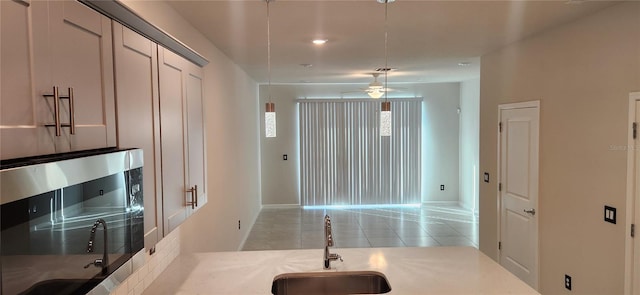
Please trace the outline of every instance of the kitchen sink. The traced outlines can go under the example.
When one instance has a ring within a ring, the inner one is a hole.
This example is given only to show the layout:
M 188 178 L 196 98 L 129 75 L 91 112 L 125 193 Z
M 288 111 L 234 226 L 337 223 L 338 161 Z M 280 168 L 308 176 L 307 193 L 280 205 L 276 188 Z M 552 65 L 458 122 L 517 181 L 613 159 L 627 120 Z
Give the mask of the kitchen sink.
M 312 294 L 316 295 L 323 294 L 381 294 L 388 293 L 391 289 L 390 284 L 383 273 L 372 271 L 350 271 L 346 272 L 323 272 L 301 273 L 291 273 L 281 274 L 275 277 L 273 281 L 271 290 L 273 295 Z
M 59 295 L 86 294 L 99 284 L 103 280 L 97 279 L 53 279 L 39 282 L 28 289 L 20 293 L 20 295 L 45 295 L 54 294 Z

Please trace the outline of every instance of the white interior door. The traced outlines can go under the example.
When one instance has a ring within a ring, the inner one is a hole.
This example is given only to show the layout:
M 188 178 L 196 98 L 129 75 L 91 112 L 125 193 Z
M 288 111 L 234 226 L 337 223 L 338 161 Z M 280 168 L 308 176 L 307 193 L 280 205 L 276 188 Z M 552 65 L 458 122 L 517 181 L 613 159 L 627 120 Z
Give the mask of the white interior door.
M 640 145 L 640 137 L 636 126 L 636 135 L 634 139 L 632 135 L 632 143 L 628 147 L 632 155 L 634 163 L 634 179 L 633 206 L 632 222 L 636 227 L 640 222 L 640 155 L 638 152 L 638 148 Z M 640 295 L 640 259 L 637 258 L 640 256 L 640 242 L 638 242 L 637 233 L 636 233 L 632 240 L 633 247 L 631 256 L 627 259 L 633 262 L 631 274 L 632 278 L 632 294 L 636 295 Z M 640 92 L 630 93 L 630 97 L 634 104 L 635 116 L 634 120 L 638 125 L 640 118 Z
M 500 231 L 501 239 L 500 264 L 533 288 L 538 289 L 538 160 L 539 124 L 539 102 L 505 105 L 500 105 L 500 120 L 501 124 L 500 139 L 500 199 L 501 203 L 500 216 Z

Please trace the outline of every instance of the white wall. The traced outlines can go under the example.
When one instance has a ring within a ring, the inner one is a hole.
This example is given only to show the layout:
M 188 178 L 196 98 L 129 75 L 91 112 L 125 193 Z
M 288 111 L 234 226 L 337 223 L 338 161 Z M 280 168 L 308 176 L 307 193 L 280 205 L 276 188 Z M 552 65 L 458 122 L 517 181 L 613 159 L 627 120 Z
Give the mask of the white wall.
M 459 204 L 464 208 L 472 211 L 478 214 L 478 190 L 479 182 L 482 178 L 479 174 L 479 127 L 480 79 L 474 79 L 460 83 L 460 121 L 459 144 L 459 167 L 460 195 Z
M 211 62 L 205 66 L 204 94 L 206 127 L 208 203 L 180 226 L 181 252 L 195 252 L 237 250 L 242 243 L 261 208 L 260 193 L 259 144 L 257 96 L 257 83 L 229 59 L 169 6 L 165 3 L 153 1 L 134 1 L 128 0 L 123 2 L 141 16 L 178 39 L 201 54 Z M 242 229 L 238 231 L 238 219 L 243 223 Z
M 573 281 L 573 294 L 623 294 L 625 257 L 626 165 L 626 151 L 609 149 L 611 145 L 626 146 L 628 130 L 628 93 L 640 90 L 640 2 L 622 2 L 604 10 L 513 44 L 482 57 L 481 63 L 480 172 L 490 172 L 493 182 L 480 184 L 480 249 L 492 258 L 497 259 L 498 222 L 497 217 L 497 132 L 498 104 L 540 99 L 540 147 L 539 204 L 536 216 L 539 220 L 540 278 L 540 290 L 542 294 L 568 294 L 563 285 L 564 274 L 569 274 Z M 603 221 L 603 205 L 617 207 L 618 224 L 611 224 Z
M 341 92 L 359 89 L 363 85 L 337 84 L 324 84 L 320 85 L 271 85 L 271 100 L 276 103 L 277 123 L 277 138 L 264 138 L 264 104 L 267 98 L 267 85 L 260 85 L 260 131 L 261 135 L 262 203 L 266 205 L 299 204 L 298 169 L 299 165 L 298 152 L 297 108 L 295 100 L 299 98 L 338 98 Z M 411 90 L 410 96 L 424 96 L 425 115 L 423 122 L 423 161 L 425 167 L 423 177 L 423 202 L 432 201 L 443 201 L 458 202 L 459 189 L 458 152 L 458 138 L 459 120 L 457 111 L 460 101 L 460 83 L 426 83 L 424 84 L 400 85 Z M 281 160 L 283 153 L 288 155 L 288 161 Z M 445 184 L 445 191 L 440 191 L 440 184 Z M 398 96 L 404 96 L 401 92 Z
M 422 186 L 423 202 L 459 202 L 459 116 L 457 112 L 460 102 L 460 83 L 438 83 L 436 84 L 422 84 L 420 88 L 424 98 L 423 111 L 423 175 Z M 441 184 L 445 184 L 445 191 L 439 189 Z
M 276 138 L 265 138 L 264 133 L 264 120 L 265 102 L 268 101 L 267 86 L 261 84 L 260 88 L 260 135 L 261 157 L 262 205 L 299 205 L 299 193 L 298 168 L 300 164 L 298 148 L 298 119 L 295 86 L 271 85 L 271 98 L 276 106 L 277 134 Z M 283 160 L 283 154 L 287 154 L 288 161 Z

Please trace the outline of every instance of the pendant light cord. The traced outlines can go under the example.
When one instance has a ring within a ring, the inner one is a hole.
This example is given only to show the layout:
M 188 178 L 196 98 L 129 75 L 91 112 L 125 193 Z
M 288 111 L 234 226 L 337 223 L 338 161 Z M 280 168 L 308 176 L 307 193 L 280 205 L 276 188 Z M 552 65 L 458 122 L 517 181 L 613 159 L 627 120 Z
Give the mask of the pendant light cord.
M 385 45 L 384 50 L 385 48 L 385 69 L 384 67 L 385 73 L 385 83 L 384 87 L 385 87 L 384 91 L 385 97 L 385 102 L 388 101 L 388 92 L 387 77 L 389 69 L 388 66 L 388 15 L 387 8 L 389 0 L 385 0 L 385 35 L 384 39 Z
M 271 49 L 270 28 L 270 17 L 269 4 L 270 0 L 265 0 L 267 5 L 267 47 L 268 69 L 268 100 L 270 104 L 271 102 L 271 53 Z

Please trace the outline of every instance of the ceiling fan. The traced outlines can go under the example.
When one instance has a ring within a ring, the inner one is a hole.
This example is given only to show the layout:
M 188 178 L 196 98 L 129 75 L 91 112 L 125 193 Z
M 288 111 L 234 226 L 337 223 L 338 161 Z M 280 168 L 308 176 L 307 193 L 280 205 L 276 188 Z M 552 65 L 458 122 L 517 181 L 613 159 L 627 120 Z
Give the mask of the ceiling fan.
M 385 91 L 395 91 L 396 89 L 389 88 L 385 88 L 383 83 L 377 80 L 380 75 L 380 73 L 376 72 L 371 74 L 375 80 L 368 84 L 368 88 L 360 88 L 360 91 L 354 91 L 342 92 L 343 94 L 347 93 L 362 92 L 367 93 L 369 97 L 376 99 L 380 98 L 384 95 Z
M 368 88 L 364 89 L 368 95 L 372 98 L 377 98 L 375 99 L 382 97 L 385 91 L 383 83 L 380 82 L 376 79 L 378 78 L 380 73 L 372 73 L 373 78 L 374 76 L 374 81 L 369 84 Z

